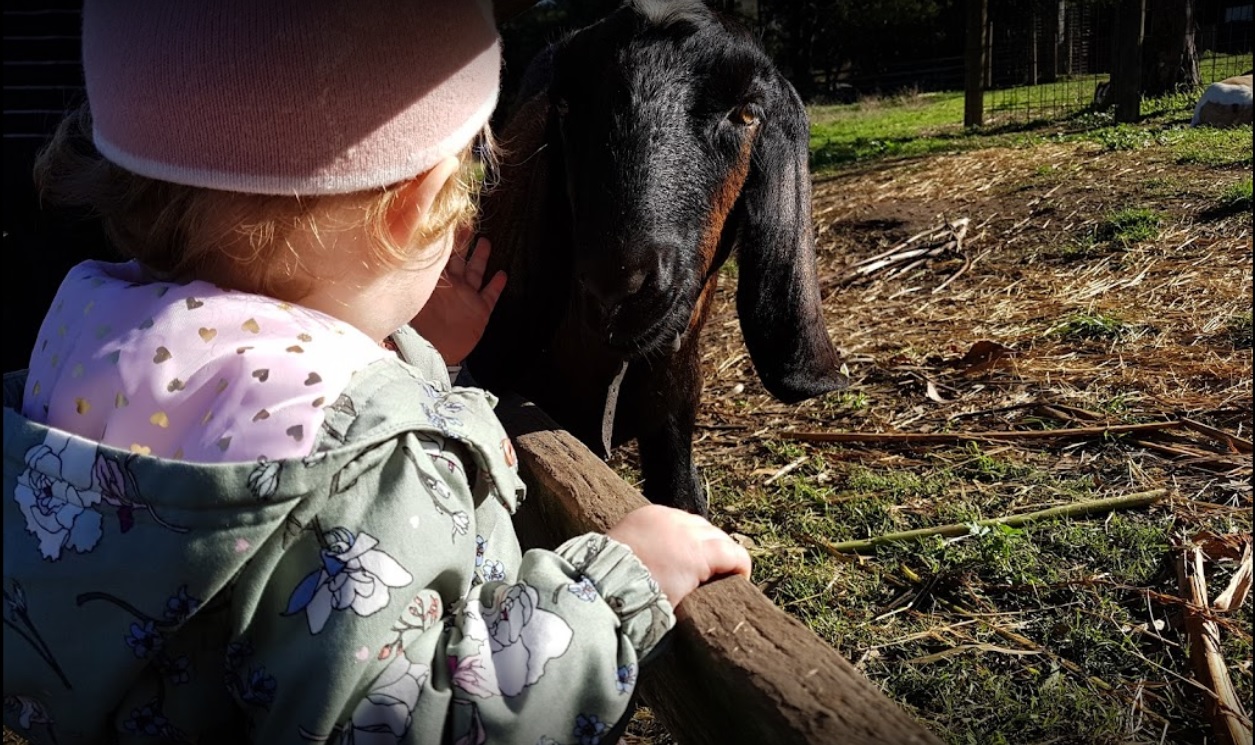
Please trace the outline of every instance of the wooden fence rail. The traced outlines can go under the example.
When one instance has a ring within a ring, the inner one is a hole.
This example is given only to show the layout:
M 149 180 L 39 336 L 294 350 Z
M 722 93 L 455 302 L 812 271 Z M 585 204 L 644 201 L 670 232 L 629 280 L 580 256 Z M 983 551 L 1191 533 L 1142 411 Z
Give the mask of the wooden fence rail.
M 776 606 L 744 578 L 734 577 L 711 582 L 692 593 L 677 611 L 678 623 L 666 651 L 646 668 L 641 679 L 642 698 L 679 742 L 689 745 L 751 743 L 758 745 L 940 745 L 940 740 L 910 716 L 823 640 Z M 534 405 L 505 399 L 496 410 L 513 439 L 529 494 L 517 518 L 523 546 L 552 548 L 568 537 L 590 531 L 605 531 L 631 510 L 646 504 L 644 497 L 570 434 L 561 429 Z

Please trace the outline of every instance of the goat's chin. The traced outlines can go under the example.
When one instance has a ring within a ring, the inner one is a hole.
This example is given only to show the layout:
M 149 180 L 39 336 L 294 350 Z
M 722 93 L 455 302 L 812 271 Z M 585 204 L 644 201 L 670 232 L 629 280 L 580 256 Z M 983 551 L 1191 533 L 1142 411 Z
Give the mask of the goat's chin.
M 637 313 L 628 308 L 624 318 L 617 319 L 604 329 L 606 345 L 611 349 L 628 357 L 638 357 L 671 354 L 677 350 L 693 310 L 693 304 L 680 294 L 669 299 L 671 304 L 659 313 L 659 304 Z

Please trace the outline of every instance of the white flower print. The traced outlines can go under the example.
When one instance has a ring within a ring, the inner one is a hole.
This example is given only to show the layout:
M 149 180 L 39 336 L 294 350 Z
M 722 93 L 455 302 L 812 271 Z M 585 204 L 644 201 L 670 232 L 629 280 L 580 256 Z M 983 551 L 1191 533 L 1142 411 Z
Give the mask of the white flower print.
M 268 460 L 264 455 L 258 458 L 258 465 L 249 475 L 247 481 L 250 491 L 255 498 L 262 500 L 271 498 L 276 492 L 279 486 L 281 466 L 280 462 Z
M 506 577 L 505 568 L 503 562 L 496 560 L 489 560 L 484 563 L 482 570 L 483 580 L 487 582 L 505 581 Z
M 435 427 L 446 437 L 453 437 L 453 432 L 463 427 L 462 421 L 456 416 L 463 410 L 463 406 L 459 403 L 447 401 L 438 401 L 434 407 L 424 403 L 419 406 L 428 420 Z
M 514 696 L 539 680 L 548 661 L 565 653 L 574 634 L 568 624 L 557 615 L 538 607 L 539 594 L 536 589 L 524 583 L 514 585 L 502 585 L 496 589 L 492 605 L 483 612 L 483 620 L 487 627 L 497 681 L 503 696 Z
M 375 549 L 378 540 L 366 533 L 355 534 L 343 527 L 336 527 L 323 535 L 325 546 L 321 552 L 323 566 L 308 575 L 293 591 L 284 615 L 290 615 L 306 609 L 310 632 L 316 634 L 321 631 L 333 610 L 351 609 L 360 616 L 368 616 L 385 608 L 390 600 L 389 588 L 400 588 L 412 583 L 413 577 L 399 563 L 385 552 Z
M 25 458 L 26 468 L 18 477 L 14 497 L 26 519 L 26 531 L 38 537 L 40 552 L 44 558 L 57 561 L 65 547 L 83 554 L 94 549 L 102 536 L 102 515 L 94 508 L 101 503 L 101 493 L 93 488 L 92 474 L 96 456 L 96 448 L 84 442 L 75 440 L 66 433 L 50 429 L 43 444 L 28 449 Z
M 609 730 L 609 726 L 603 722 L 594 714 L 580 714 L 577 719 L 573 734 L 579 738 L 579 745 L 600 745 L 602 739 Z
M 637 667 L 635 663 L 629 663 L 618 668 L 616 674 L 616 688 L 620 694 L 630 693 L 633 689 L 636 683 L 637 677 Z
M 430 667 L 425 664 L 411 662 L 402 654 L 398 654 L 377 680 L 375 686 L 355 707 L 350 722 L 343 726 L 339 742 L 343 745 L 398 743 L 408 732 L 412 724 L 412 716 L 430 673 Z
M 573 583 L 568 586 L 568 590 L 578 598 L 583 601 L 588 602 L 592 602 L 596 600 L 598 596 L 596 587 L 590 579 L 585 576 L 579 582 Z
M 441 480 L 433 478 L 424 473 L 420 474 L 424 482 L 431 491 L 433 504 L 437 511 L 452 519 L 454 536 L 466 535 L 470 528 L 470 516 L 464 511 L 454 511 L 443 503 L 448 502 L 455 502 L 456 497 L 448 485 Z
M 6 709 L 18 709 L 18 724 L 23 730 L 28 730 L 35 724 L 51 724 L 53 720 L 44 704 L 40 701 L 30 697 L 19 695 L 5 696 L 4 703 Z

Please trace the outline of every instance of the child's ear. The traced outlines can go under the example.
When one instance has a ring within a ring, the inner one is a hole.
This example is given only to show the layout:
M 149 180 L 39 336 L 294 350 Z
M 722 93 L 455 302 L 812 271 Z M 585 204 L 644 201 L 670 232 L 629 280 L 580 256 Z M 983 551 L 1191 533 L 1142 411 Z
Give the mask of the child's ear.
M 393 238 L 399 245 L 408 245 L 418 231 L 422 228 L 438 196 L 450 178 L 455 177 L 460 167 L 460 161 L 454 157 L 447 157 L 426 172 L 406 181 L 398 187 L 398 196 L 390 205 L 387 217 L 387 222 Z

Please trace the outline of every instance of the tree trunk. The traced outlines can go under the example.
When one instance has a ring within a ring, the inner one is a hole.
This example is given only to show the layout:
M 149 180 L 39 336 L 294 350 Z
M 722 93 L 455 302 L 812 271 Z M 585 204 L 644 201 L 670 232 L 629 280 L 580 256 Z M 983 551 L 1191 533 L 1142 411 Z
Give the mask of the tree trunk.
M 1192 90 L 1200 85 L 1199 63 L 1195 40 L 1194 0 L 1148 0 L 1147 25 L 1144 42 L 1141 74 L 1143 95 L 1147 97 L 1160 96 L 1182 90 Z

